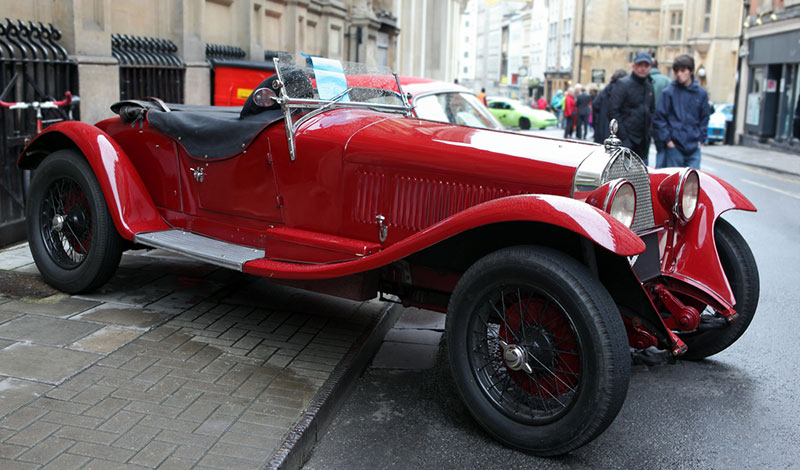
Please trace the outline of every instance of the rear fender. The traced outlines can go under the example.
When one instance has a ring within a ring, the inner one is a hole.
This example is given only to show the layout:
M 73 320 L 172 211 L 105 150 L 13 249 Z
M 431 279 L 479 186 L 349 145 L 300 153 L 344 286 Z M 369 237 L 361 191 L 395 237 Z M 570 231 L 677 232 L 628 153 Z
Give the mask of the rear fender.
M 19 157 L 18 166 L 23 169 L 35 169 L 51 153 L 58 150 L 69 148 L 79 151 L 88 161 L 101 187 L 110 213 L 118 231 L 123 238 L 133 240 L 134 233 L 169 229 L 159 214 L 137 171 L 124 151 L 110 136 L 95 126 L 75 121 L 63 121 L 49 126 L 45 131 L 34 138 Z
M 698 170 L 700 190 L 696 212 L 691 220 L 685 224 L 675 221 L 668 209 L 662 207 L 654 201 L 654 205 L 659 205 L 659 212 L 673 224 L 674 234 L 671 240 L 665 239 L 670 235 L 668 230 L 661 239 L 662 264 L 662 273 L 666 276 L 705 292 L 718 301 L 731 307 L 735 304 L 735 299 L 721 264 L 714 239 L 714 225 L 722 213 L 734 209 L 756 212 L 755 206 L 739 191 L 730 184 L 715 176 Z M 659 173 L 653 187 L 656 192 L 659 183 L 677 170 L 670 169 L 671 171 Z
M 631 256 L 641 253 L 645 247 L 643 241 L 628 228 L 602 211 L 577 200 L 559 196 L 545 195 L 519 195 L 492 200 L 472 207 L 437 223 L 372 255 L 346 262 L 320 265 L 288 263 L 269 259 L 254 260 L 246 263 L 243 270 L 248 273 L 280 278 L 317 279 L 338 277 L 378 268 L 431 246 L 441 241 L 473 228 L 502 222 L 523 221 L 539 222 L 563 228 L 583 236 L 608 251 L 620 256 Z

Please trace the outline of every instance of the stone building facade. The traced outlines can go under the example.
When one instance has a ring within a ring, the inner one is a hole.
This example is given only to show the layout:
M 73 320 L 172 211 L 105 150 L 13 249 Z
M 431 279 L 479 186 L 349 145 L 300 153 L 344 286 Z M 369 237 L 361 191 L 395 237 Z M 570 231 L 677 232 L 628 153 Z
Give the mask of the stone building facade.
M 738 0 L 548 0 L 548 56 L 546 78 L 546 93 L 549 97 L 557 89 L 564 89 L 576 83 L 605 86 L 615 70 L 621 68 L 628 70 L 633 57 L 637 51 L 649 51 L 658 60 L 660 72 L 672 78 L 671 61 L 679 54 L 691 54 L 695 61 L 698 79 L 707 90 L 712 101 L 727 102 L 733 101 L 742 10 Z
M 241 49 L 244 53 L 243 60 L 264 61 L 265 50 L 316 55 L 337 59 L 389 66 L 403 74 L 425 76 L 446 80 L 455 78 L 457 61 L 454 41 L 450 40 L 459 27 L 460 14 L 467 0 L 139 0 L 132 2 L 109 0 L 0 0 L 0 9 L 5 17 L 26 21 L 51 23 L 63 33 L 61 43 L 78 64 L 78 76 L 81 98 L 81 120 L 95 122 L 111 115 L 107 105 L 119 100 L 120 67 L 118 61 L 112 54 L 112 36 L 131 35 L 169 40 L 178 48 L 175 54 L 185 66 L 183 101 L 189 104 L 210 104 L 211 71 L 206 56 L 206 45 L 215 44 Z M 404 27 L 410 32 L 402 36 Z

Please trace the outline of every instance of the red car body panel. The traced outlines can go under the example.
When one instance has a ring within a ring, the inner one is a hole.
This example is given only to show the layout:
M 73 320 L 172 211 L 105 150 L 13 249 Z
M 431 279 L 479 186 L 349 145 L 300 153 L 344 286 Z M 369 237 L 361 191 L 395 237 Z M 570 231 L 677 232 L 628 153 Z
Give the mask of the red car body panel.
M 297 264 L 265 259 L 250 261 L 244 267 L 244 272 L 277 278 L 318 279 L 338 277 L 363 271 L 374 269 L 411 254 L 447 238 L 479 226 L 506 221 L 540 221 L 560 226 L 585 236 L 612 252 L 625 256 L 640 253 L 644 248 L 644 244 L 638 236 L 607 214 L 572 199 L 547 195 L 521 195 L 492 200 L 469 208 L 416 233 L 378 253 L 348 262 L 332 264 Z
M 686 224 L 675 221 L 673 240 L 668 240 L 669 230 L 662 231 L 660 242 L 662 270 L 663 275 L 676 279 L 708 293 L 732 307 L 736 302 L 721 264 L 714 239 L 714 223 L 723 212 L 733 209 L 756 211 L 755 206 L 734 187 L 713 175 L 698 171 L 701 187 L 695 216 Z M 668 226 L 674 218 L 671 207 L 665 208 L 655 196 L 653 206 L 656 223 Z M 665 179 L 680 170 L 672 168 L 651 171 L 651 187 L 654 195 L 658 193 L 659 186 Z M 668 244 L 672 248 L 667 250 Z
M 135 233 L 162 230 L 169 228 L 156 209 L 148 189 L 140 177 L 140 170 L 132 162 L 123 148 L 112 138 L 98 127 L 75 121 L 61 121 L 50 126 L 30 143 L 18 160 L 18 167 L 23 168 L 34 168 L 40 161 L 36 153 L 38 147 L 49 148 L 54 141 L 62 142 L 64 137 L 75 144 L 87 159 L 97 177 L 116 227 L 122 237 L 131 241 Z

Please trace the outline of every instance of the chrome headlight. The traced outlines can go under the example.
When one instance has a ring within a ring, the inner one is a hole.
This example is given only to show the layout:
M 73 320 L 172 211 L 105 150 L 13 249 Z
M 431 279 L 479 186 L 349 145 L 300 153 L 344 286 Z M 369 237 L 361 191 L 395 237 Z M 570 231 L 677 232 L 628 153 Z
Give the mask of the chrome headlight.
M 609 202 L 604 210 L 626 226 L 630 228 L 633 222 L 635 216 L 636 202 L 636 195 L 634 187 L 630 182 L 622 180 L 617 180 L 621 182 L 612 186 L 608 194 L 607 199 Z
M 691 219 L 696 211 L 699 193 L 699 176 L 694 169 L 688 168 L 682 172 L 678 187 L 674 210 L 676 216 L 685 223 Z
M 622 179 L 616 179 L 598 188 L 587 197 L 586 202 L 606 212 L 626 226 L 630 228 L 633 223 L 636 212 L 636 192 L 634 187 L 629 181 Z
M 658 189 L 658 197 L 661 204 L 664 208 L 671 209 L 675 217 L 683 223 L 687 223 L 691 220 L 695 213 L 697 208 L 700 189 L 699 176 L 696 170 L 689 168 L 685 168 L 679 172 L 672 174 L 661 182 Z
M 604 207 L 604 199 L 608 190 L 603 190 L 599 195 L 594 192 L 603 188 L 603 185 L 612 184 L 619 180 L 625 181 L 633 186 L 636 199 L 635 204 L 635 217 L 629 227 L 635 231 L 642 231 L 655 226 L 649 174 L 646 166 L 639 157 L 627 149 L 621 149 L 613 152 L 610 156 L 603 147 L 597 146 L 578 167 L 573 181 L 572 196 L 576 199 L 583 200 L 607 212 L 612 206 Z M 589 201 L 593 197 L 602 197 L 594 202 Z

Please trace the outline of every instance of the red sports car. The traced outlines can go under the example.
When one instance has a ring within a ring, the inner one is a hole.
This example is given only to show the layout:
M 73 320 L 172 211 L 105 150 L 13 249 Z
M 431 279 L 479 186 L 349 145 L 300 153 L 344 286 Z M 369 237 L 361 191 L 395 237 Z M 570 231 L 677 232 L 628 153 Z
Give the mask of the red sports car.
M 34 170 L 26 214 L 30 247 L 41 275 L 53 286 L 71 294 L 96 289 L 113 276 L 123 251 L 133 246 L 157 247 L 237 270 L 360 300 L 391 294 L 404 303 L 447 313 L 447 348 L 455 381 L 470 412 L 487 431 L 506 444 L 541 455 L 563 454 L 593 440 L 613 421 L 625 399 L 629 379 L 632 349 L 656 348 L 693 361 L 718 353 L 740 338 L 754 317 L 759 295 L 759 278 L 755 260 L 744 238 L 719 215 L 731 209 L 756 210 L 738 190 L 713 175 L 687 168 L 652 170 L 611 135 L 605 146 L 543 138 L 423 119 L 415 115 L 397 78 L 384 71 L 322 59 L 275 60 L 278 73 L 255 90 L 241 109 L 169 105 L 158 100 L 121 102 L 113 106 L 120 116 L 91 125 L 78 122 L 56 123 L 32 141 L 18 160 L 19 167 Z M 461 124 L 474 124 L 474 119 L 462 114 Z

